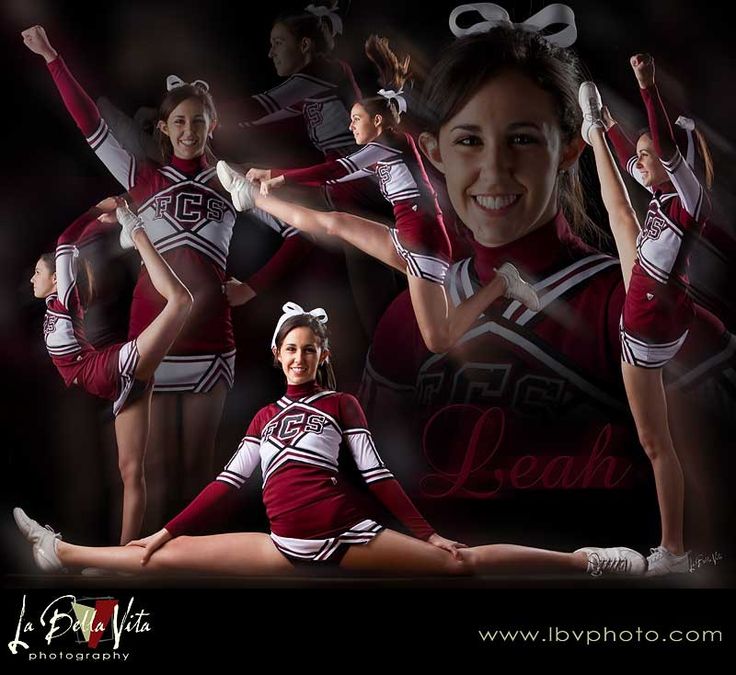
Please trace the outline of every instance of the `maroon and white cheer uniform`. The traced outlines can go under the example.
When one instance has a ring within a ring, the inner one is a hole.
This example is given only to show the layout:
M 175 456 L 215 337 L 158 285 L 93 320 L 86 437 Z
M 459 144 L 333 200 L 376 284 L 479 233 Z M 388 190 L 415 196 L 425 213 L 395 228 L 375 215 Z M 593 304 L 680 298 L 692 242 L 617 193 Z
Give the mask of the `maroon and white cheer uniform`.
M 699 235 L 707 218 L 709 207 L 707 194 L 678 149 L 670 160 L 661 160 L 668 176 L 667 182 L 650 188 L 652 197 L 636 243 L 637 254 L 621 319 L 622 358 L 626 362 L 639 367 L 660 368 L 675 356 L 684 343 L 694 315 L 693 305 L 687 293 L 687 239 Z M 661 139 L 666 136 L 675 144 L 674 135 L 656 86 L 640 90 L 646 108 L 655 152 L 662 158 Z M 607 132 L 621 164 L 640 182 L 635 148 L 617 124 Z
M 350 155 L 307 168 L 272 171 L 272 177 L 283 176 L 286 183 L 338 185 L 372 175 L 377 177 L 382 195 L 393 207 L 395 228 L 390 230 L 392 240 L 399 255 L 407 262 L 407 273 L 435 283 L 443 284 L 451 257 L 450 245 L 435 192 L 429 180 L 414 140 L 409 134 L 386 130 L 377 138 Z
M 135 339 L 125 343 L 117 343 L 98 350 L 86 339 L 84 327 L 84 310 L 79 297 L 77 283 L 79 248 L 91 242 L 111 227 L 96 219 L 102 213 L 94 207 L 74 221 L 58 239 L 55 255 L 57 292 L 46 297 L 46 312 L 43 325 L 44 339 L 48 353 L 67 387 L 76 385 L 93 395 L 113 401 L 113 412 L 116 416 L 124 406 L 135 383 L 135 370 L 139 359 L 139 355 Z
M 173 156 L 171 162 L 163 166 L 148 162 L 138 162 L 114 137 L 92 101 L 59 57 L 47 65 L 66 107 L 98 157 L 128 192 L 154 246 L 193 295 L 194 302 L 191 313 L 175 343 L 156 371 L 155 391 L 208 392 L 221 380 L 231 387 L 234 375 L 235 352 L 230 313 L 222 288 L 225 278 L 225 266 L 236 215 L 229 197 L 220 184 L 214 167 L 209 167 L 204 157 L 186 161 Z M 164 308 L 165 301 L 155 290 L 146 269 L 142 267 L 133 295 L 130 317 L 129 338 L 136 338 Z
M 337 561 L 345 551 L 347 545 L 368 543 L 384 528 L 374 520 L 372 510 L 364 495 L 344 479 L 338 467 L 340 451 L 349 452 L 369 489 L 416 537 L 426 540 L 435 532 L 418 512 L 377 453 L 361 407 L 352 395 L 323 389 L 311 381 L 303 385 L 290 385 L 282 398 L 260 410 L 253 419 L 236 452 L 216 479 L 202 491 L 188 507 L 166 525 L 166 529 L 174 536 L 200 531 L 213 523 L 230 508 L 238 492 L 260 463 L 262 473 L 263 497 L 274 543 L 289 558 L 300 561 Z

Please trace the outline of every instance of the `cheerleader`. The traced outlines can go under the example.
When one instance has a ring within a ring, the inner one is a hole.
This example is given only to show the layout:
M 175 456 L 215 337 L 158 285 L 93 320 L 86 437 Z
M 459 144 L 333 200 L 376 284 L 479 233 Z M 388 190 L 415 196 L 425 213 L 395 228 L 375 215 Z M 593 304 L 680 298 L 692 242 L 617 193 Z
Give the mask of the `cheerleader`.
M 144 229 L 142 221 L 130 211 L 122 199 L 108 198 L 79 218 L 59 237 L 55 254 L 45 254 L 37 261 L 31 281 L 35 297 L 45 300 L 44 338 L 49 355 L 67 387 L 76 386 L 94 395 L 113 401 L 120 473 L 123 483 L 123 513 L 120 543 L 125 544 L 140 534 L 146 503 L 146 483 L 144 475 L 144 460 L 149 428 L 149 413 L 153 374 L 181 331 L 192 306 L 192 296 L 153 246 Z M 124 248 L 136 247 L 147 270 L 154 288 L 163 297 L 165 304 L 159 315 L 133 340 L 96 349 L 86 339 L 84 328 L 84 309 L 78 286 L 80 249 L 100 235 L 114 216 L 107 212 L 115 211 L 121 227 L 120 241 Z
M 244 179 L 222 161 L 217 165 L 221 182 L 231 191 L 236 209 L 247 210 L 255 206 L 307 233 L 336 236 L 387 264 L 407 273 L 413 306 L 425 343 L 431 351 L 439 353 L 447 351 L 491 302 L 504 295 L 518 299 L 531 309 L 538 308 L 538 299 L 533 289 L 523 281 L 514 267 L 509 264 L 499 269 L 493 279 L 473 299 L 455 308 L 448 305 L 443 286 L 451 255 L 450 246 L 437 200 L 412 137 L 399 129 L 400 116 L 405 110 L 405 102 L 400 93 L 408 74 L 409 60 L 399 61 L 385 40 L 372 35 L 366 43 L 366 53 L 379 69 L 385 89 L 381 89 L 378 96 L 362 100 L 352 107 L 350 128 L 361 150 L 348 156 L 309 168 L 275 171 L 252 168 Z M 354 180 L 371 173 L 379 178 L 382 194 L 393 207 L 395 227 L 389 228 L 376 222 L 344 213 L 321 213 L 268 196 L 272 189 L 288 183 L 324 183 Z M 258 195 L 251 180 L 261 183 Z
M 233 457 L 216 479 L 207 486 L 191 504 L 156 533 L 122 547 L 85 547 L 61 541 L 61 536 L 31 520 L 20 508 L 14 509 L 14 519 L 25 538 L 33 545 L 34 560 L 43 571 L 52 572 L 92 566 L 112 571 L 157 574 L 186 571 L 204 573 L 247 575 L 291 574 L 301 565 L 333 565 L 347 570 L 407 575 L 464 575 L 494 572 L 556 572 L 640 575 L 646 569 L 643 556 L 627 548 L 586 548 L 564 553 L 504 544 L 468 547 L 439 535 L 416 509 L 377 452 L 360 405 L 353 396 L 335 391 L 324 309 L 305 311 L 294 303 L 286 303 L 272 339 L 272 355 L 287 381 L 285 395 L 257 412 Z M 260 463 L 264 497 L 271 533 L 237 533 L 197 536 L 191 534 L 212 528 L 235 506 L 239 491 Z M 375 519 L 373 504 L 340 474 L 338 459 L 341 451 L 349 453 L 371 493 L 411 532 L 412 537 L 387 528 Z
M 622 372 L 628 399 L 642 445 L 652 464 L 656 484 L 661 522 L 661 542 L 648 557 L 648 575 L 689 572 L 689 557 L 683 544 L 684 478 L 669 428 L 666 398 L 661 370 L 677 353 L 685 341 L 694 315 L 692 304 L 686 291 L 686 239 L 700 233 L 706 218 L 707 195 L 677 146 L 667 115 L 656 87 L 654 61 L 650 55 L 638 54 L 630 59 L 648 113 L 649 129 L 638 140 L 634 167 L 643 185 L 653 193 L 642 228 L 639 224 L 605 141 L 604 131 L 615 127 L 611 118 L 604 122 L 600 96 L 594 83 L 586 82 L 581 85 L 579 101 L 584 114 L 582 136 L 593 147 L 604 200 L 619 253 L 627 292 L 621 319 Z
M 195 493 L 196 487 L 210 472 L 216 434 L 228 388 L 233 385 L 235 353 L 229 305 L 224 295 L 225 267 L 236 214 L 222 194 L 222 189 L 208 159 L 208 139 L 217 124 L 213 102 L 204 83 L 182 84 L 174 81 L 159 110 L 158 133 L 166 163 L 139 162 L 117 142 L 91 100 L 50 43 L 42 26 L 35 26 L 22 32 L 26 47 L 43 57 L 68 111 L 98 157 L 130 195 L 152 243 L 193 295 L 193 306 L 184 328 L 157 370 L 152 405 L 149 475 L 149 514 L 153 522 L 160 522 L 166 507 L 162 503 L 167 496 L 180 500 Z M 134 292 L 130 315 L 129 338 L 137 338 L 163 310 L 163 300 L 155 290 L 148 269 L 142 266 Z M 180 475 L 180 485 L 171 485 L 171 477 Z M 177 456 L 165 460 L 163 452 Z

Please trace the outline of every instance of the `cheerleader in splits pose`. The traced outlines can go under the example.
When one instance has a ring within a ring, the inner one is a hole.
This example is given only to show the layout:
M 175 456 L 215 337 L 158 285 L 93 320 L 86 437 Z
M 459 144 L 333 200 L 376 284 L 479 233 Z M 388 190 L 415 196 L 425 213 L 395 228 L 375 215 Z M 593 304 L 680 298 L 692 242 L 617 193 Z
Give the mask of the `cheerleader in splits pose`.
M 243 210 L 257 207 L 305 232 L 320 235 L 333 235 L 407 274 L 413 307 L 425 343 L 431 351 L 441 353 L 448 350 L 494 300 L 504 295 L 517 299 L 532 310 L 539 309 L 539 300 L 533 288 L 522 280 L 516 268 L 509 263 L 500 267 L 492 280 L 472 298 L 456 307 L 448 304 L 443 285 L 450 261 L 450 246 L 435 193 L 427 177 L 421 158 L 411 136 L 399 130 L 400 116 L 405 110 L 405 102 L 400 92 L 408 75 L 408 58 L 401 63 L 390 49 L 387 40 L 372 35 L 366 43 L 366 53 L 379 69 L 384 87 L 376 97 L 364 99 L 352 107 L 350 127 L 357 143 L 363 148 L 352 155 L 309 168 L 279 171 L 251 169 L 244 178 L 223 162 L 218 163 L 218 174 L 223 185 L 230 190 L 236 209 Z M 273 188 L 289 183 L 303 183 L 347 181 L 363 177 L 372 172 L 378 176 L 384 196 L 394 207 L 395 229 L 363 218 L 340 212 L 321 213 L 273 198 L 269 193 Z M 260 190 L 256 189 L 252 181 L 260 181 Z
M 584 548 L 569 554 L 505 544 L 469 547 L 441 537 L 422 517 L 378 455 L 360 405 L 353 396 L 335 391 L 326 326 L 327 316 L 322 308 L 306 312 L 296 304 L 286 303 L 272 340 L 272 353 L 288 384 L 284 396 L 257 412 L 233 457 L 216 479 L 207 486 L 191 504 L 157 533 L 122 547 L 86 547 L 63 542 L 60 535 L 30 519 L 20 508 L 13 509 L 16 523 L 33 548 L 35 562 L 44 572 L 90 566 L 116 571 L 161 573 L 182 571 L 244 575 L 292 574 L 296 564 L 330 563 L 344 569 L 382 573 L 449 575 L 514 571 L 643 574 L 645 558 L 628 548 Z M 200 536 L 187 536 L 215 524 L 236 502 L 238 491 L 260 463 L 262 473 L 263 497 L 272 533 L 237 533 Z M 340 449 L 349 452 L 372 494 L 399 519 L 414 537 L 388 529 L 375 520 L 366 496 L 345 480 L 338 468 Z
M 37 263 L 31 281 L 35 297 L 45 300 L 47 308 L 44 324 L 44 338 L 50 357 L 68 387 L 75 385 L 94 395 L 114 401 L 113 405 L 120 471 L 123 484 L 123 513 L 120 543 L 125 544 L 140 534 L 146 503 L 146 485 L 143 465 L 148 437 L 151 390 L 150 382 L 155 371 L 181 331 L 192 305 L 191 295 L 153 246 L 143 228 L 142 221 L 130 211 L 121 199 L 109 198 L 79 218 L 59 237 L 55 253 L 43 254 Z M 155 289 L 163 297 L 165 304 L 159 315 L 133 340 L 97 350 L 86 339 L 83 323 L 84 310 L 77 287 L 80 248 L 100 234 L 113 217 L 109 212 L 116 208 L 117 219 L 122 227 L 120 241 L 124 248 L 136 247 Z
M 622 373 L 628 399 L 642 445 L 652 464 L 656 484 L 661 522 L 661 545 L 652 549 L 648 561 L 648 575 L 689 572 L 689 561 L 683 542 L 684 479 L 669 429 L 662 369 L 676 354 L 685 341 L 693 314 L 692 304 L 680 280 L 687 284 L 685 238 L 699 233 L 704 223 L 706 194 L 678 148 L 655 83 L 654 61 L 649 55 L 637 54 L 630 59 L 648 113 L 649 131 L 639 137 L 634 160 L 630 161 L 622 135 L 602 109 L 600 96 L 594 82 L 581 84 L 579 99 L 584 116 L 582 136 L 593 147 L 604 200 L 619 253 L 627 293 L 621 318 Z M 643 227 L 639 224 L 605 140 L 606 126 L 620 152 L 620 159 L 635 169 L 639 179 L 653 194 Z
M 22 32 L 24 43 L 33 52 L 42 56 L 68 111 L 98 157 L 129 193 L 152 243 L 193 295 L 193 307 L 183 330 L 156 372 L 151 420 L 151 441 L 147 467 L 149 481 L 148 516 L 158 527 L 168 509 L 164 500 L 187 502 L 211 473 L 215 439 L 228 387 L 233 385 L 235 354 L 230 309 L 223 292 L 226 263 L 236 215 L 207 159 L 207 142 L 217 123 L 212 97 L 200 83 L 172 87 L 160 106 L 158 128 L 165 164 L 139 162 L 117 142 L 92 101 L 50 43 L 42 26 L 35 26 Z M 163 309 L 163 300 L 155 290 L 147 267 L 142 267 L 134 292 L 130 315 L 129 338 L 136 339 L 154 320 Z

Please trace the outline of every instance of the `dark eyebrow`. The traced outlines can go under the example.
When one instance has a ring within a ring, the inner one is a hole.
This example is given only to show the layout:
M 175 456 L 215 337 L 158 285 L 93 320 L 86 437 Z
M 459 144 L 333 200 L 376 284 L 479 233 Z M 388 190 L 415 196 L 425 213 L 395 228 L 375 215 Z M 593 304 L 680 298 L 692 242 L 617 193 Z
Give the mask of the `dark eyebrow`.
M 478 132 L 482 129 L 479 125 L 463 124 L 453 126 L 450 131 L 462 130 L 470 132 Z
M 533 128 L 541 132 L 540 126 L 534 122 L 522 121 L 524 122 L 516 122 L 509 125 L 508 129 L 512 131 L 521 128 Z M 460 124 L 452 127 L 451 131 L 460 130 L 476 133 L 480 132 L 482 128 L 478 125 L 468 124 Z
M 508 129 L 513 130 L 520 128 L 526 128 L 530 127 L 537 130 L 541 130 L 540 126 L 537 123 L 524 121 L 525 122 L 517 122 L 510 125 Z

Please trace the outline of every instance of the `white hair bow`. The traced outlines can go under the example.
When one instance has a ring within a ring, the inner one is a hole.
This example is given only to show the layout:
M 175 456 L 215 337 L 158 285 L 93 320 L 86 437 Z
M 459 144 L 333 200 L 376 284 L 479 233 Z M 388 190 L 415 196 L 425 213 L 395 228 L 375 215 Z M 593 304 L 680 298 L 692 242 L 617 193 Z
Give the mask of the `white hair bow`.
M 311 4 L 305 8 L 305 11 L 312 14 L 317 17 L 322 18 L 326 17 L 329 19 L 331 26 L 331 33 L 333 37 L 338 34 L 342 34 L 343 30 L 343 25 L 341 17 L 332 9 L 324 6 L 318 6 Z
M 396 100 L 400 114 L 406 113 L 407 109 L 407 104 L 406 100 L 403 95 L 403 86 L 399 91 L 380 89 L 377 94 L 389 100 Z
M 306 315 L 310 315 L 322 324 L 326 324 L 328 320 L 328 316 L 325 310 L 321 307 L 313 309 L 309 311 L 304 310 L 301 306 L 294 302 L 289 301 L 284 304 L 282 308 L 283 313 L 278 321 L 272 338 L 271 345 L 272 349 L 276 347 L 276 338 L 285 321 L 295 316 Z
M 190 84 L 192 86 L 197 86 L 208 92 L 209 90 L 209 84 L 205 81 L 199 79 L 189 83 L 185 82 L 179 77 L 175 75 L 169 75 L 166 80 L 166 87 L 168 91 Z
M 675 125 L 685 130 L 687 137 L 686 161 L 692 170 L 695 168 L 695 144 L 694 133 L 696 125 L 693 119 L 683 116 L 679 116 L 675 122 Z
M 541 32 L 553 25 L 561 25 L 565 27 L 548 35 L 541 35 L 544 39 L 560 47 L 569 47 L 576 41 L 577 33 L 573 11 L 569 6 L 562 4 L 551 4 L 530 17 L 522 23 L 513 23 L 507 11 L 498 5 L 491 3 L 474 3 L 457 6 L 452 12 L 449 21 L 451 31 L 456 37 L 460 37 L 487 32 L 495 27 L 500 26 L 514 27 L 533 32 Z M 457 22 L 458 17 L 468 12 L 478 12 L 484 20 L 476 23 L 467 28 L 461 28 Z

